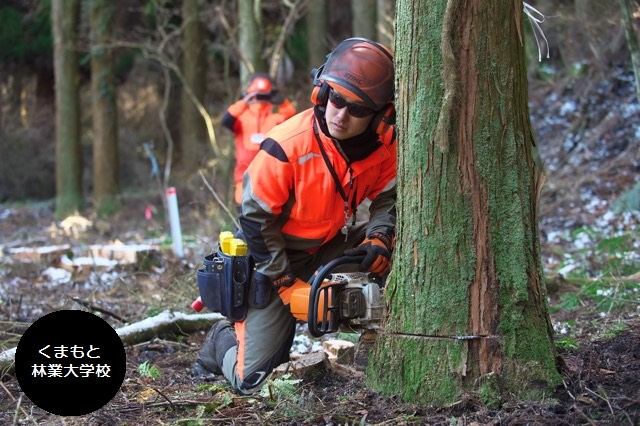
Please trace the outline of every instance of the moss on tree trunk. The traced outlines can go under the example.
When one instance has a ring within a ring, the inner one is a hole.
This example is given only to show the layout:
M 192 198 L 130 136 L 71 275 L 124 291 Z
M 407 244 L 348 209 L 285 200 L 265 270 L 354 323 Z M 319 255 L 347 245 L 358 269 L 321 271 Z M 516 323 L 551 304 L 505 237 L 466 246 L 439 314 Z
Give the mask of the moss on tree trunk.
M 368 384 L 384 394 L 401 394 L 405 400 L 429 404 L 454 403 L 463 393 L 476 392 L 487 404 L 498 405 L 509 394 L 525 399 L 538 399 L 559 383 L 540 259 L 537 206 L 541 178 L 534 165 L 532 154 L 533 142 L 529 119 L 526 69 L 524 61 L 522 3 L 517 1 L 443 0 L 426 3 L 399 0 L 398 5 L 396 45 L 398 126 L 400 151 L 398 173 L 398 231 L 392 276 L 386 294 L 388 313 L 384 333 L 379 336 L 367 373 Z

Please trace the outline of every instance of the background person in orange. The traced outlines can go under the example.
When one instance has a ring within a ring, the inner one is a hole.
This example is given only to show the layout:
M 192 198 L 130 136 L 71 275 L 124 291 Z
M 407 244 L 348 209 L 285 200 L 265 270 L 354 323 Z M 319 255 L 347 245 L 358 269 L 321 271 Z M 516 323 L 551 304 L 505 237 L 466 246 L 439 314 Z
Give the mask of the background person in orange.
M 236 205 L 240 207 L 242 192 L 242 181 L 243 175 L 248 166 L 258 152 L 265 134 L 276 125 L 295 115 L 296 111 L 290 101 L 278 93 L 273 82 L 266 73 L 256 73 L 251 76 L 249 84 L 243 98 L 229 106 L 222 119 L 222 125 L 232 131 L 235 137 L 235 157 L 234 180 L 235 187 L 234 198 Z

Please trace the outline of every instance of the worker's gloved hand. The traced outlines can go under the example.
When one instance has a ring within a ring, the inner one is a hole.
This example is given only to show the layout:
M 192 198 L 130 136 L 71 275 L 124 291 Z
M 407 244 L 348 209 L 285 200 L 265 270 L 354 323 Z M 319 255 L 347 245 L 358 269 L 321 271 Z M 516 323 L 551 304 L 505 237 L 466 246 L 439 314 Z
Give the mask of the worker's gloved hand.
M 290 304 L 291 296 L 293 292 L 297 289 L 303 288 L 305 287 L 310 288 L 310 284 L 296 277 L 292 273 L 288 273 L 283 276 L 273 281 L 273 283 L 277 290 L 279 295 L 282 300 L 284 305 Z
M 271 103 L 275 105 L 281 105 L 284 101 L 285 97 L 281 94 L 276 92 L 272 92 L 271 99 Z
M 352 249 L 346 250 L 344 254 L 348 256 L 366 255 L 360 265 L 360 270 L 372 272 L 381 276 L 387 275 L 390 270 L 391 265 L 390 261 L 393 242 L 387 235 L 380 233 L 374 233 L 363 241 L 360 245 Z
M 255 92 L 250 92 L 252 93 L 247 93 L 242 99 L 244 103 L 248 105 L 253 103 L 257 102 L 257 93 Z

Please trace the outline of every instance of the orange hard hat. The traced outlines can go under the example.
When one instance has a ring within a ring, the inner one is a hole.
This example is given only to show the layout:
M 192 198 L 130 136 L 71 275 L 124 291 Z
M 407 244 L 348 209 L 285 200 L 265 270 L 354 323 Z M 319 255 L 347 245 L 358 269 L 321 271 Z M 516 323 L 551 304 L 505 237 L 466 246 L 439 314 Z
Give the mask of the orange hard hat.
M 394 60 L 393 55 L 389 49 L 383 45 L 371 40 L 363 38 L 351 38 L 343 41 L 328 55 L 327 60 L 323 66 L 317 70 L 316 79 L 320 82 L 326 82 L 335 90 L 348 97 L 359 100 L 374 110 L 378 110 L 393 100 L 394 94 Z
M 251 76 L 249 84 L 247 88 L 246 93 L 261 93 L 266 94 L 271 93 L 272 89 L 272 82 L 268 74 L 264 73 L 256 73 Z

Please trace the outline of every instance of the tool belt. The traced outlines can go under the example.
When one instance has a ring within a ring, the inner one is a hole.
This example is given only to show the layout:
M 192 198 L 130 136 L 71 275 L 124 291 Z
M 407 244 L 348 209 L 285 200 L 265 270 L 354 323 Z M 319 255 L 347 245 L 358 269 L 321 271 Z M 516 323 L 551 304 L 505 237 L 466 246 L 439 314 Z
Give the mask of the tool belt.
M 231 320 L 238 322 L 245 319 L 249 307 L 258 308 L 265 308 L 269 303 L 273 287 L 269 279 L 261 274 L 254 272 L 254 262 L 250 254 L 235 256 L 226 254 L 219 247 L 218 250 L 204 257 L 203 262 L 203 267 L 197 271 L 197 279 L 201 300 L 207 308 L 213 312 L 220 313 Z

